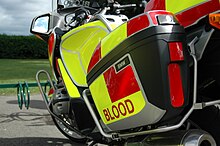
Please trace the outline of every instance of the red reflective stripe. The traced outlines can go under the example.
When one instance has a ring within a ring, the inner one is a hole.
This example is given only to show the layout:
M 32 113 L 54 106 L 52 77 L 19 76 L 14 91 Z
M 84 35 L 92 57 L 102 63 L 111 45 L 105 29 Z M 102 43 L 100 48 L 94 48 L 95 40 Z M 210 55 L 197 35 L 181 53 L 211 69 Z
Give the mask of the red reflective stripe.
M 94 54 L 93 54 L 88 67 L 87 72 L 88 74 L 94 66 L 98 63 L 101 58 L 101 43 L 99 43 L 94 52 Z
M 52 33 L 49 38 L 48 43 L 48 52 L 51 57 L 51 55 L 52 54 L 54 47 L 54 33 Z
M 173 64 L 169 64 L 168 69 L 169 80 L 170 90 L 170 97 L 171 103 L 173 107 L 181 107 L 184 103 L 184 97 L 183 92 L 182 81 L 180 67 L 177 63 L 171 63 Z
M 150 0 L 147 4 L 145 9 L 144 12 L 155 10 L 165 10 L 165 0 Z
M 142 15 L 140 16 L 130 20 L 129 22 L 128 20 L 127 27 L 127 36 L 129 36 L 137 32 L 138 31 L 139 31 L 149 26 L 149 21 L 147 15 Z
M 191 25 L 196 22 L 204 16 L 208 15 L 208 14 L 213 12 L 218 11 L 220 10 L 219 0 L 210 0 L 205 3 L 194 7 L 181 12 L 181 13 L 176 14 L 176 16 L 178 19 L 181 25 L 184 25 L 182 26 L 187 27 Z
M 171 61 L 180 61 L 184 60 L 183 50 L 182 43 L 180 42 L 172 42 L 170 43 L 169 44 L 170 58 Z
M 181 25 L 184 25 L 182 26 L 187 27 L 191 25 L 204 16 L 209 14 L 210 13 L 214 12 L 219 10 L 220 8 L 219 0 L 210 0 L 203 4 L 187 9 L 186 10 L 181 12 L 177 14 L 176 15 Z M 152 0 L 148 2 L 146 8 L 145 7 L 145 12 L 151 11 L 154 10 L 164 10 L 166 9 L 165 4 L 165 0 Z M 181 5 L 181 2 L 180 3 Z
M 140 89 L 134 74 L 131 66 L 128 66 L 119 72 L 117 74 L 116 71 L 114 67 L 109 68 L 104 74 L 105 81 L 107 86 L 110 97 L 112 102 L 115 102 L 136 92 L 139 91 L 140 91 Z

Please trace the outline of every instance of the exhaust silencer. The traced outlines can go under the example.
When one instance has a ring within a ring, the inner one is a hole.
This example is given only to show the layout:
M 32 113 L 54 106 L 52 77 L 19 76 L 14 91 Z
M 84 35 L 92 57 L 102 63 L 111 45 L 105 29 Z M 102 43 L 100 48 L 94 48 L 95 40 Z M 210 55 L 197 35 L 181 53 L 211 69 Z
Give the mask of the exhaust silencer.
M 135 142 L 128 142 L 124 145 L 129 146 L 170 146 L 216 146 L 216 143 L 213 137 L 208 133 L 204 131 L 200 130 L 189 130 L 185 131 L 175 131 L 164 133 L 155 134 L 149 135 L 142 140 L 143 141 Z

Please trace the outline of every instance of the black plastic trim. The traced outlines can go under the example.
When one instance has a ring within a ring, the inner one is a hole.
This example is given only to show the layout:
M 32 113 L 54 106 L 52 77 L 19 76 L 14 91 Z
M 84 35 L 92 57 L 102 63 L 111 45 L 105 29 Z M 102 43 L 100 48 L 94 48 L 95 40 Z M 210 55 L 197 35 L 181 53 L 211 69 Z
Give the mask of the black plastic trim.
M 168 25 L 164 26 L 158 26 L 145 29 L 129 37 L 115 48 L 100 60 L 87 75 L 87 80 L 88 86 L 105 70 L 112 64 L 116 61 L 116 60 L 115 56 L 121 53 L 125 54 L 147 42 L 150 42 L 156 39 L 162 39 L 171 40 L 175 41 L 175 38 L 170 38 L 170 36 L 164 37 L 164 35 L 167 35 L 177 33 L 184 34 L 184 32 L 185 32 L 183 27 L 178 25 Z

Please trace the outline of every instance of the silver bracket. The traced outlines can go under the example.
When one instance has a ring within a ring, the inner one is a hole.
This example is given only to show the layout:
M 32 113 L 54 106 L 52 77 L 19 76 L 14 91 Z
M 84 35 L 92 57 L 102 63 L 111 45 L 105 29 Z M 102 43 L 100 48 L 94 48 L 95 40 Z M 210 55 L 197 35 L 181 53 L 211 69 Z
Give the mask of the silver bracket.
M 195 43 L 199 40 L 198 37 L 196 37 L 188 44 L 190 51 L 191 56 L 192 55 L 196 55 L 195 48 Z

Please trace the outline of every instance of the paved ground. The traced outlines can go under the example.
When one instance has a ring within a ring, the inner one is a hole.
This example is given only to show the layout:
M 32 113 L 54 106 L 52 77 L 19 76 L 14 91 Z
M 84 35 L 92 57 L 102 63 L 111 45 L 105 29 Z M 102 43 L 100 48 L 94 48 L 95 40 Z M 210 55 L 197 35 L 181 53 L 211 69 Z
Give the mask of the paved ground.
M 54 125 L 41 97 L 38 95 L 32 95 L 31 100 L 30 109 L 26 110 L 25 108 L 21 110 L 18 108 L 16 96 L 0 96 L 0 146 L 79 146 L 79 144 L 73 143 L 61 134 Z

